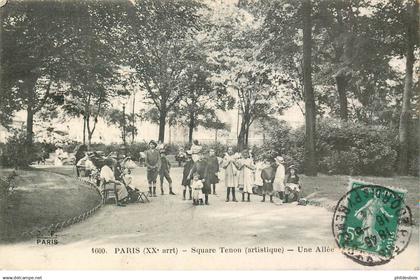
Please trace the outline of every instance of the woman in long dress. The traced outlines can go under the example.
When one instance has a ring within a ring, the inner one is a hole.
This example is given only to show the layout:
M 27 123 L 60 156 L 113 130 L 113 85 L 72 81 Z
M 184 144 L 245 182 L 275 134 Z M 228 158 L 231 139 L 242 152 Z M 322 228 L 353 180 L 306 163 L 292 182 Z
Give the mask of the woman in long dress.
M 240 169 L 238 181 L 239 188 L 242 189 L 242 202 L 246 201 L 245 200 L 245 194 L 247 194 L 247 202 L 250 202 L 250 195 L 255 182 L 255 169 L 256 169 L 252 159 L 248 151 L 244 150 L 242 154 L 242 158 L 240 161 Z
M 222 167 L 225 171 L 225 186 L 227 189 L 227 195 L 226 202 L 230 202 L 230 192 L 232 192 L 232 201 L 237 202 L 235 195 L 235 188 L 237 185 L 237 180 L 238 172 L 236 164 L 237 158 L 234 154 L 233 149 L 232 147 L 229 147 L 227 153 L 224 158 L 222 163 Z

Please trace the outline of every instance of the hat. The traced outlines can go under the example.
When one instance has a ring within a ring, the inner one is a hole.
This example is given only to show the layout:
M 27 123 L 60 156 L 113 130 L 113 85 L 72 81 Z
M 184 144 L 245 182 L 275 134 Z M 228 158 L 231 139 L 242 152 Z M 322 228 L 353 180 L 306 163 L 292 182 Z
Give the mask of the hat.
M 118 158 L 118 156 L 116 152 L 111 152 L 108 156 L 108 157 L 116 159 Z
M 192 151 L 191 150 L 187 150 L 186 153 L 188 155 L 192 155 Z
M 162 153 L 166 153 L 166 150 L 164 149 L 160 149 L 159 151 L 162 155 Z
M 294 165 L 290 165 L 288 169 L 290 169 L 288 170 L 292 169 L 296 170 L 296 166 Z
M 149 145 L 153 144 L 156 148 L 157 144 L 154 140 L 153 141 L 152 139 L 149 143 Z
M 276 162 L 280 163 L 284 163 L 284 161 L 283 157 L 279 156 L 278 155 L 275 159 Z

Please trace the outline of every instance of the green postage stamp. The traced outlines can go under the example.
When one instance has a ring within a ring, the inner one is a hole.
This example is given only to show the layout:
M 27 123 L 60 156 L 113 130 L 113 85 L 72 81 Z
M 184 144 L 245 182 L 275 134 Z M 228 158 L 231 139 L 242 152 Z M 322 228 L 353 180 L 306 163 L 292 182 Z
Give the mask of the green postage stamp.
M 372 184 L 359 181 L 350 181 L 349 190 L 339 201 L 335 209 L 332 224 L 333 233 L 337 244 L 346 256 L 361 264 L 371 266 L 383 264 L 388 262 L 405 249 L 410 241 L 412 220 L 411 212 L 408 206 L 404 203 L 406 191 L 399 189 Z

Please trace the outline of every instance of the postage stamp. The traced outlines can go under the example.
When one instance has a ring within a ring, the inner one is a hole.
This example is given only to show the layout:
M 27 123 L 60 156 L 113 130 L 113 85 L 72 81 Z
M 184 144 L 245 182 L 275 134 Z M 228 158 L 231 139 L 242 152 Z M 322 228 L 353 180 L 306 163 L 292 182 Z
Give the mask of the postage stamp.
M 405 205 L 404 200 L 406 191 L 358 181 L 352 181 L 350 184 L 350 189 L 339 201 L 335 209 L 332 224 L 333 233 L 337 244 L 345 255 L 355 261 L 363 265 L 372 266 L 384 264 L 388 262 L 403 251 L 407 246 L 411 237 L 412 215 L 409 207 Z

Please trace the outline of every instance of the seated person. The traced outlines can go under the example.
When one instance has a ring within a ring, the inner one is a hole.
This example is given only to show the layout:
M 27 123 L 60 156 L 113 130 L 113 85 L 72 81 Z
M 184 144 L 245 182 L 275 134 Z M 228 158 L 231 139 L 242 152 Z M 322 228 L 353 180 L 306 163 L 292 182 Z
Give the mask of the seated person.
M 287 203 L 289 199 L 289 195 L 293 193 L 293 200 L 299 201 L 301 188 L 298 175 L 296 173 L 296 169 L 294 165 L 293 165 L 289 167 L 289 171 L 286 178 L 285 195 L 285 202 Z
M 83 174 L 83 173 L 79 172 L 84 170 L 84 175 L 86 177 L 90 177 L 97 169 L 92 160 L 91 159 L 92 153 L 88 152 L 86 152 L 84 157 L 79 160 L 76 165 L 76 167 L 78 170 L 79 175 Z
M 128 192 L 125 186 L 120 182 L 115 179 L 114 173 L 111 167 L 113 163 L 112 159 L 106 159 L 104 165 L 101 169 L 100 176 L 101 183 L 100 187 L 102 190 L 114 189 L 114 185 L 115 186 L 117 193 L 118 202 L 117 205 L 120 206 L 125 206 L 126 199 L 128 196 Z

